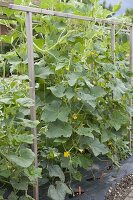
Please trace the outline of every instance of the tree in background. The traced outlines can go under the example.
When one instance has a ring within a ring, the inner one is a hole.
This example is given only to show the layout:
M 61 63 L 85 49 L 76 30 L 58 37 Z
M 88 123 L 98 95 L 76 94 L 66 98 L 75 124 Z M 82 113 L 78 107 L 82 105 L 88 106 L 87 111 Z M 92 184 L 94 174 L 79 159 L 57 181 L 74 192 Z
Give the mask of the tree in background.
M 129 17 L 132 21 L 133 24 L 133 8 L 128 8 L 125 13 L 125 16 Z M 101 4 L 104 9 L 107 9 L 113 12 L 113 7 L 111 3 L 108 5 L 107 6 L 107 2 L 108 1 L 104 0 L 102 4 Z
M 106 0 L 104 0 L 102 4 L 100 5 L 102 5 L 104 9 L 109 9 L 107 10 L 113 11 L 113 8 L 112 3 L 111 5 L 110 3 L 108 7 L 107 4 Z
M 131 18 L 131 19 L 133 23 L 133 8 L 129 8 L 131 9 L 127 9 L 125 15 L 126 16 L 130 18 Z

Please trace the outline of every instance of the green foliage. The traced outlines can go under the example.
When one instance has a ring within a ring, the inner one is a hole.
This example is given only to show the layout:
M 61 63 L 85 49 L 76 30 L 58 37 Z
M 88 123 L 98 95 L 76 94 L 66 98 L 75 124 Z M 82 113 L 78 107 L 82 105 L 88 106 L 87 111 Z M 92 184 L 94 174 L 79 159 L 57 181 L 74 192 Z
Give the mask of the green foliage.
M 120 1 L 119 2 L 119 3 L 113 6 L 111 3 L 108 5 L 107 6 L 107 2 L 108 1 L 104 0 L 101 5 L 103 6 L 103 8 L 108 10 L 112 12 L 112 16 L 113 15 L 119 10 L 120 10 L 122 4 L 122 0 Z
M 0 146 L 0 159 L 1 157 L 0 166 L 0 180 L 3 185 L 7 184 L 8 188 L 10 183 L 14 191 L 10 194 L 9 199 L 18 199 L 17 193 L 21 190 L 27 192 L 29 184 L 34 184 L 36 180 L 37 176 L 35 178 L 34 173 L 31 176 L 32 180 L 30 179 L 25 170 L 27 170 L 33 165 L 34 159 L 34 154 L 28 145 L 33 143 L 33 135 L 31 135 L 30 130 L 25 128 L 24 124 L 19 122 L 19 118 L 21 117 L 26 120 L 29 116 L 29 107 L 34 103 L 28 98 L 29 88 L 27 80 L 27 76 L 16 76 L 16 75 L 4 79 L 0 77 L 0 141 L 1 139 Z M 28 121 L 32 123 L 29 119 Z
M 4 165 L 2 176 L 7 180 L 12 180 L 12 171 L 8 170 L 8 165 L 16 169 L 15 178 L 19 177 L 17 191 L 21 187 L 26 190 L 27 184 L 35 182 L 36 177 L 41 177 L 41 169 L 34 168 L 32 164 L 34 159 L 33 154 L 28 145 L 32 143 L 32 137 L 29 130 L 37 126 L 38 134 L 39 160 L 40 165 L 43 169 L 42 178 L 43 176 L 45 184 L 48 180 L 50 184 L 48 191 L 49 198 L 55 200 L 64 200 L 66 194 L 72 193 L 65 182 L 65 174 L 70 184 L 72 177 L 79 181 L 83 178 L 79 170 L 80 166 L 87 170 L 92 164 L 94 156 L 105 155 L 109 157 L 117 165 L 119 160 L 128 154 L 128 144 L 126 134 L 129 123 L 129 116 L 132 112 L 132 108 L 128 106 L 133 91 L 129 81 L 132 75 L 129 70 L 129 64 L 127 55 L 129 50 L 126 35 L 121 36 L 121 40 L 116 36 L 117 43 L 121 43 L 116 48 L 116 57 L 114 62 L 111 56 L 110 33 L 105 27 L 101 27 L 101 24 L 76 20 L 65 19 L 51 16 L 33 15 L 34 22 L 39 21 L 38 23 L 33 23 L 34 40 L 34 54 L 36 86 L 36 101 L 37 117 L 38 121 L 32 122 L 29 118 L 29 109 L 34 103 L 28 97 L 27 93 L 29 89 L 27 85 L 28 80 L 27 76 L 18 76 L 21 74 L 28 74 L 27 63 L 27 54 L 25 28 L 25 15 L 20 12 L 14 12 L 12 16 L 16 18 L 16 23 L 9 36 L 5 37 L 1 37 L 1 41 L 7 41 L 11 46 L 11 50 L 6 54 L 1 56 L 2 62 L 7 64 L 11 74 L 16 74 L 15 79 L 18 83 L 3 82 L 3 86 L 0 85 L 2 93 L 0 100 L 1 109 L 0 118 L 4 127 L 0 137 L 4 141 L 1 152 Z M 92 0 L 81 3 L 77 1 L 61 2 L 57 0 L 50 0 L 42 1 L 40 6 L 43 8 L 99 18 L 107 18 L 112 13 L 100 7 L 98 1 Z M 12 86 L 6 88 L 6 93 L 4 88 L 6 84 Z M 12 181 L 12 186 L 17 187 L 14 181 Z M 23 179 L 27 181 L 24 188 Z M 29 3 L 22 1 L 23 6 Z M 9 134 L 4 134 L 6 129 Z M 3 76 L 7 75 L 4 70 Z M 21 176 L 24 177 L 20 183 Z M 30 198 L 26 196 L 20 198 Z M 119 6 L 113 9 L 117 10 Z M 16 198 L 12 197 L 13 193 L 10 198 Z
M 34 156 L 33 152 L 29 149 L 21 149 L 19 153 L 19 157 L 18 155 L 11 154 L 7 154 L 9 155 L 5 156 L 10 162 L 14 163 L 19 166 L 25 168 L 29 167 L 33 162 L 34 160 Z
M 62 182 L 66 181 L 65 180 L 65 178 L 64 174 L 61 169 L 58 165 L 53 165 L 48 167 L 49 175 L 51 177 L 59 177 Z
M 127 9 L 125 15 L 127 17 L 129 17 L 129 20 L 130 18 L 133 24 L 133 8 L 129 8 L 131 9 Z
M 60 200 L 65 199 L 65 197 L 67 193 L 70 194 L 72 193 L 70 189 L 66 186 L 67 185 L 63 183 L 58 181 L 57 183 L 56 181 L 56 188 L 54 185 L 50 185 L 48 192 L 48 197 L 49 195 L 50 199 L 55 200 Z
M 113 7 L 113 12 L 116 12 L 121 8 L 122 0 L 120 2 Z

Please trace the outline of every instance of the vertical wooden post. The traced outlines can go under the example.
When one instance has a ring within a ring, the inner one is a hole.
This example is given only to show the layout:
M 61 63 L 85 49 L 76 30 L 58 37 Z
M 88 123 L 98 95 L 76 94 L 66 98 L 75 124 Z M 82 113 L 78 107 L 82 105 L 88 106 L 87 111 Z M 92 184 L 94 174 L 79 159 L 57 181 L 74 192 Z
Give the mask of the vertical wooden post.
M 36 120 L 36 115 L 35 98 L 35 81 L 34 64 L 34 60 L 33 43 L 33 38 L 32 21 L 32 13 L 30 12 L 26 12 L 26 29 L 27 39 L 28 57 L 28 66 L 29 74 L 30 82 L 29 80 L 30 88 L 30 98 L 34 101 L 34 105 L 31 108 L 30 112 L 31 116 L 31 120 L 34 121 Z M 38 167 L 38 160 L 37 143 L 37 129 L 33 127 L 32 132 L 34 136 L 33 146 L 33 150 L 35 154 L 35 167 Z M 34 198 L 35 200 L 39 200 L 39 193 L 38 178 L 36 181 L 36 184 L 34 188 Z
M 130 29 L 130 64 L 131 72 L 133 72 L 133 26 L 131 26 Z M 128 133 L 129 143 L 129 147 L 131 151 L 132 147 L 132 116 L 130 116 L 130 123 L 129 127 L 130 125 Z M 130 80 L 131 86 L 133 85 L 133 80 L 132 76 Z M 130 105 L 132 108 L 133 103 L 132 98 L 130 100 Z
M 2 42 L 0 42 L 0 53 L 2 53 Z M 0 25 L 0 37 L 1 35 L 1 23 Z
M 111 30 L 111 43 L 112 57 L 114 63 L 115 61 L 115 26 L 113 23 Z

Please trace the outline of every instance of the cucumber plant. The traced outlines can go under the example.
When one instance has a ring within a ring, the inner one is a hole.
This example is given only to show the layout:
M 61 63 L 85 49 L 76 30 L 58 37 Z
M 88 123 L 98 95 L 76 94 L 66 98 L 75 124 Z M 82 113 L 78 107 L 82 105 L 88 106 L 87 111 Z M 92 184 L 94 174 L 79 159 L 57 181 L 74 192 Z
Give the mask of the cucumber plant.
M 129 107 L 129 99 L 132 98 L 132 87 L 129 82 L 132 75 L 130 71 L 128 58 L 129 46 L 126 35 L 122 35 L 120 43 L 118 35 L 116 38 L 119 42 L 115 50 L 116 57 L 114 62 L 111 56 L 110 32 L 106 26 L 93 22 L 88 22 L 71 19 L 65 19 L 57 17 L 39 15 L 33 15 L 34 50 L 34 54 L 36 86 L 36 98 L 37 118 L 40 122 L 37 128 L 38 132 L 38 148 L 39 164 L 42 169 L 42 179 L 40 179 L 40 184 L 49 183 L 48 196 L 54 200 L 61 200 L 65 199 L 66 194 L 72 194 L 71 183 L 72 179 L 81 181 L 82 175 L 79 169 L 82 167 L 87 170 L 92 164 L 95 156 L 105 155 L 117 165 L 119 165 L 119 160 L 125 158 L 129 154 L 127 132 L 127 128 L 129 125 L 129 117 L 133 112 L 133 108 Z M 8 16 L 13 16 L 16 20 L 12 29 L 9 35 L 1 37 L 1 40 L 10 44 L 11 50 L 6 54 L 1 56 L 12 74 L 19 78 L 23 74 L 28 75 L 27 64 L 27 52 L 25 26 L 25 14 L 21 12 L 13 12 L 7 9 L 1 9 Z M 76 1 L 62 2 L 58 0 L 42 0 L 40 4 L 41 8 L 49 9 L 97 18 L 106 18 L 111 15 L 111 12 L 103 8 L 99 4 L 98 0 L 92 0 L 82 3 Z M 27 128 L 31 128 L 34 122 L 29 122 L 27 117 L 23 114 L 28 112 L 24 108 L 31 105 L 32 101 L 24 98 L 26 90 L 20 92 L 21 96 L 16 96 L 15 107 L 19 105 L 22 111 L 20 116 L 15 121 L 15 125 L 19 123 L 17 127 L 16 132 L 21 139 L 17 138 L 19 145 L 17 159 L 24 155 L 22 150 L 27 142 L 32 140 Z M 40 168 L 35 173 L 33 165 L 23 166 L 19 163 L 18 169 L 22 172 L 22 176 L 28 178 L 32 182 L 36 176 L 40 174 Z M 6 152 L 6 162 L 16 163 L 8 151 Z M 29 1 L 16 0 L 15 3 L 26 5 L 30 3 Z M 24 125 L 24 131 L 25 137 L 21 137 L 20 131 Z M 6 22 L 8 27 L 12 23 Z M 10 143 L 10 138 L 5 139 Z M 29 160 L 28 164 L 33 164 Z M 20 114 L 17 110 L 16 114 Z M 11 131 L 11 139 L 13 134 Z M 28 148 L 28 152 L 32 153 Z M 11 147 L 14 146 L 11 142 Z M 34 176 L 30 177 L 31 173 Z

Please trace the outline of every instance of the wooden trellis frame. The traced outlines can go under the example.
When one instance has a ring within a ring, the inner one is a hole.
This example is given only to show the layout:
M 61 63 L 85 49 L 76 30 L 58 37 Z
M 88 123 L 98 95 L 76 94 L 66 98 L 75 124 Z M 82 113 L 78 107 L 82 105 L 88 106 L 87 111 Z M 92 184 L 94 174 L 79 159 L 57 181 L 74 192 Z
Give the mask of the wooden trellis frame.
M 133 24 L 130 28 L 130 65 L 131 71 L 133 74 Z M 129 147 L 131 151 L 132 145 L 132 116 L 130 116 L 129 132 L 128 134 L 129 140 Z M 132 108 L 133 102 L 132 97 L 130 100 L 130 105 Z M 131 86 L 133 85 L 133 78 L 132 76 L 130 80 Z
M 67 13 L 58 12 L 44 9 L 36 8 L 25 6 L 11 4 L 7 6 L 11 9 L 24 12 L 26 13 L 26 29 L 27 39 L 28 59 L 28 65 L 30 81 L 30 98 L 32 98 L 34 102 L 34 106 L 31 107 L 31 118 L 33 121 L 36 120 L 36 116 L 35 97 L 35 81 L 34 64 L 34 60 L 33 43 L 33 39 L 32 14 L 34 13 L 46 15 L 56 16 L 66 18 L 75 19 L 93 22 L 110 25 L 112 26 L 111 31 L 111 38 L 112 58 L 115 63 L 115 34 L 116 26 L 123 25 L 129 29 L 122 30 L 120 31 L 126 32 L 130 32 L 130 62 L 131 72 L 133 72 L 133 24 L 118 22 L 120 21 L 115 20 L 96 18 L 89 17 L 76 15 Z M 35 127 L 32 131 L 34 138 L 33 148 L 35 155 L 35 167 L 39 166 L 38 165 L 38 161 L 37 144 L 37 130 Z M 132 135 L 131 131 L 132 121 L 132 117 L 130 117 L 130 122 L 128 134 L 129 140 L 129 147 L 131 151 L 132 145 Z M 34 196 L 35 200 L 39 200 L 39 190 L 38 179 L 37 181 L 34 190 Z M 133 83 L 133 78 L 131 78 L 131 86 Z M 132 98 L 130 101 L 130 106 L 132 106 Z

